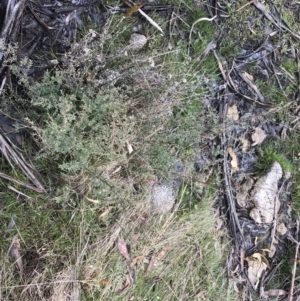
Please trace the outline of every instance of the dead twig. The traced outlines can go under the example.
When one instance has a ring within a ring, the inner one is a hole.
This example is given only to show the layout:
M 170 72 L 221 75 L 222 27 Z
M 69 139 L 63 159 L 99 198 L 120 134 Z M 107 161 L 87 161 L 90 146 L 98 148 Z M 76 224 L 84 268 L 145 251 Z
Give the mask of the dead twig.
M 34 11 L 29 4 L 28 6 L 27 6 L 30 11 L 35 18 L 42 26 L 42 27 L 48 31 L 55 28 L 51 27 L 49 27 Z
M 237 71 L 237 73 L 242 79 L 250 88 L 257 96 L 259 100 L 261 103 L 265 103 L 265 100 L 263 96 L 257 87 L 251 81 L 247 76 L 247 74 L 248 73 L 244 72 Z
M 293 299 L 293 293 L 294 289 L 295 277 L 297 267 L 297 263 L 299 248 L 299 244 L 298 241 L 295 248 L 294 265 L 293 263 L 292 277 L 291 286 L 289 294 L 289 301 L 292 301 Z M 297 220 L 296 225 L 297 223 L 296 231 L 296 235 L 295 235 L 298 240 L 299 230 L 299 220 Z
M 37 187 L 34 187 L 23 182 L 16 180 L 11 177 L 6 175 L 7 174 L 0 173 L 0 177 L 11 180 L 12 181 L 28 188 L 38 192 L 45 192 L 45 190 L 41 183 L 39 182 L 25 162 L 23 161 L 17 153 L 9 144 L 1 134 L 0 135 L 0 150 L 13 169 L 14 169 L 12 162 L 13 161 L 21 170 L 31 181 Z
M 253 0 L 243 5 L 238 9 L 235 11 L 237 12 L 252 4 L 252 3 L 256 1 L 257 0 Z
M 8 8 L 7 11 L 5 18 L 5 25 L 2 30 L 0 35 L 0 39 L 2 39 L 5 41 L 8 34 L 11 29 L 11 27 L 14 22 L 14 21 L 19 13 L 19 11 L 25 3 L 28 0 L 22 0 L 15 5 L 10 14 Z M 10 0 L 8 5 L 10 5 L 12 1 L 11 2 Z
M 34 199 L 29 196 L 25 194 L 13 187 L 9 185 L 8 186 L 7 188 L 17 193 L 17 194 L 22 196 L 26 198 L 27 199 L 31 200 Z

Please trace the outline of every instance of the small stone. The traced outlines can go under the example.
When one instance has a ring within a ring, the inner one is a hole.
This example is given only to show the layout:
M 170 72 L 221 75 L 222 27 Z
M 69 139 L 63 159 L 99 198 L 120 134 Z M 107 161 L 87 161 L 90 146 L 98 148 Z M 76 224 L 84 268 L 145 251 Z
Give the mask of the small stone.
M 284 223 L 279 223 L 281 224 L 277 225 L 276 230 L 279 235 L 283 235 L 287 233 L 288 230 L 287 229 Z
M 174 205 L 175 201 L 175 195 L 174 190 L 172 186 L 165 183 L 161 184 L 154 184 L 152 188 L 151 195 L 151 203 L 153 212 L 158 213 L 166 213 L 170 211 Z
M 131 36 L 129 44 L 126 48 L 128 49 L 126 50 L 139 50 L 143 48 L 147 42 L 147 40 L 146 36 L 140 34 L 134 33 Z
M 237 106 L 235 104 L 229 107 L 228 108 L 227 114 L 226 116 L 227 118 L 232 120 L 235 121 L 239 120 L 239 114 Z

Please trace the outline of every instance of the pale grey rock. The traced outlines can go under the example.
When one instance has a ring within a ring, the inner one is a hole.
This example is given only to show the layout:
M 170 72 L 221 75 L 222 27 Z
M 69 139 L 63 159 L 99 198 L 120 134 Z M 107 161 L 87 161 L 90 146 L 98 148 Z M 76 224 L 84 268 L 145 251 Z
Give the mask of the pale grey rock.
M 169 212 L 173 208 L 175 201 L 176 197 L 175 192 L 173 186 L 166 183 L 162 183 L 160 184 L 155 184 L 152 186 L 151 195 L 151 201 L 152 211 L 156 213 L 165 213 Z
M 129 44 L 126 48 L 126 50 L 139 50 L 143 48 L 146 44 L 147 43 L 147 39 L 146 36 L 137 33 L 133 33 L 130 38 Z
M 278 191 L 278 181 L 282 178 L 283 174 L 282 168 L 279 163 L 275 161 L 272 165 L 269 172 L 264 176 L 259 179 L 256 183 L 252 192 L 251 193 L 252 199 L 256 207 L 252 209 L 250 213 L 250 217 L 257 223 L 259 224 L 263 223 L 270 224 L 273 220 L 275 216 L 278 212 L 280 205 L 277 195 Z

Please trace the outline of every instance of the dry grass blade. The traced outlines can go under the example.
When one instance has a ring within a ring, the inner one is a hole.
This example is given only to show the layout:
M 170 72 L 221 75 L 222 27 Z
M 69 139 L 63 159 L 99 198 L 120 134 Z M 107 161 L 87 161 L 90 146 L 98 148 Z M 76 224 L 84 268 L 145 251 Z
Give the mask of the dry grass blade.
M 13 23 L 14 23 L 15 19 L 19 13 L 19 10 L 23 7 L 24 7 L 26 0 L 22 0 L 15 5 L 13 9 L 7 9 L 6 15 L 5 18 L 5 23 L 6 23 L 2 30 L 0 35 L 0 39 L 1 39 L 5 40 Z M 9 1 L 8 5 L 7 6 L 13 5 L 13 1 Z
M 252 4 L 254 2 L 258 0 L 253 0 L 243 5 L 238 9 L 235 11 L 237 12 Z
M 137 11 L 148 20 L 148 22 L 161 32 L 163 35 L 164 33 L 160 26 L 151 18 L 145 13 L 140 9 Z
M 59 301 L 57 300 L 65 301 L 70 300 L 75 301 L 79 301 L 80 299 L 80 295 L 79 290 L 80 286 L 76 279 L 76 272 L 74 268 L 71 267 L 64 270 L 59 274 L 57 275 L 55 280 L 56 280 L 53 284 L 52 291 L 53 289 L 53 294 L 51 297 L 50 301 Z
M 27 199 L 32 200 L 34 199 L 20 191 L 13 187 L 9 185 L 8 184 L 7 188 L 17 193 L 17 194 L 22 196 Z
M 251 80 L 251 76 L 246 72 L 245 71 L 243 72 L 238 72 L 239 75 L 248 85 L 256 94 L 257 96 L 260 101 L 260 102 L 264 103 L 265 101 L 264 97 L 263 96 L 257 87 L 253 84 Z
M 35 12 L 31 7 L 29 4 L 28 6 L 27 6 L 30 11 L 38 22 L 42 25 L 42 27 L 48 31 L 55 28 L 51 27 L 49 27 Z
M 0 89 L 0 95 L 1 97 L 2 93 L 4 86 L 6 82 L 6 76 L 4 76 L 4 77 L 1 84 Z
M 35 184 L 36 188 L 32 188 L 31 186 L 17 180 L 12 180 L 12 178 L 2 173 L 0 175 L 2 177 L 10 180 L 20 184 L 29 188 L 38 192 L 45 192 L 45 190 L 41 183 L 39 182 L 27 165 L 13 149 L 8 143 L 2 135 L 0 135 L 0 150 L 12 167 L 13 168 L 11 161 L 12 160 L 22 171 L 31 181 L 31 182 Z
M 0 172 L 0 177 L 7 180 L 11 181 L 17 184 L 25 187 L 31 190 L 35 191 L 39 193 L 43 193 L 44 191 L 44 190 L 37 188 L 33 186 L 29 185 L 24 182 L 17 180 L 5 174 Z
M 195 21 L 192 25 L 189 35 L 189 45 L 188 52 L 189 54 L 189 49 L 191 44 L 191 40 L 193 31 L 195 25 L 202 21 L 207 21 L 211 22 L 215 19 L 216 19 L 217 16 L 215 16 L 211 18 L 201 18 Z

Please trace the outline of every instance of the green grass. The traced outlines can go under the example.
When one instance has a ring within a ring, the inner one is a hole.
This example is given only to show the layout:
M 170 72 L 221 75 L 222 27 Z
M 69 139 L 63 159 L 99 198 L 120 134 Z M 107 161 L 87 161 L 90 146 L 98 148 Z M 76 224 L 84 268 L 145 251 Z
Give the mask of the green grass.
M 282 147 L 281 143 L 277 142 L 278 143 L 271 141 L 267 146 L 259 148 L 258 149 L 259 156 L 260 160 L 256 163 L 256 167 L 263 173 L 266 173 L 274 161 L 277 161 L 281 166 L 284 172 L 292 174 L 294 171 L 294 167 L 292 163 L 290 158 L 287 158 L 284 151 L 283 150 L 284 147 Z
M 138 300 L 181 300 L 187 298 L 192 298 L 202 290 L 206 300 L 214 300 L 227 285 L 224 275 L 223 264 L 223 258 L 225 245 L 220 245 L 218 237 L 214 235 L 214 226 L 215 220 L 211 212 L 211 196 L 201 201 L 197 210 L 191 210 L 180 218 L 176 217 L 177 213 L 163 217 L 155 216 L 146 218 L 147 213 L 140 208 L 123 216 L 114 230 L 109 236 L 122 236 L 130 247 L 131 262 L 137 262 L 133 267 L 131 273 L 134 273 L 134 282 L 128 291 L 123 294 L 119 293 L 124 289 L 124 284 L 130 273 L 127 267 L 129 263 L 124 259 L 112 242 L 109 249 L 100 243 L 96 248 L 98 253 L 90 256 L 87 265 L 87 269 L 94 269 L 102 266 L 105 260 L 105 269 L 98 269 L 89 283 L 92 292 L 91 300 L 111 300 L 109 299 L 122 300 L 133 296 Z M 156 258 L 156 265 L 149 271 L 150 258 Z M 234 296 L 230 293 L 224 300 L 234 300 Z M 103 237 L 102 241 L 109 238 Z M 202 276 L 208 273 L 207 277 Z

